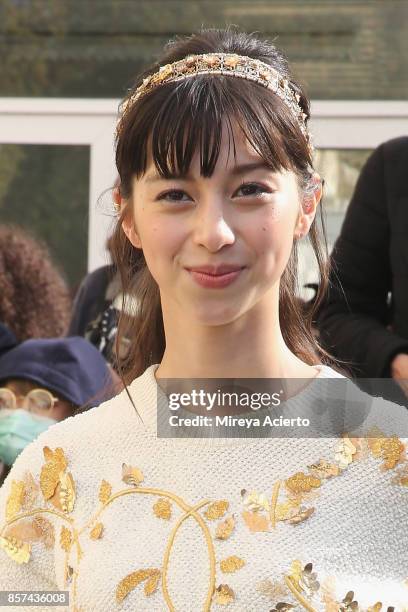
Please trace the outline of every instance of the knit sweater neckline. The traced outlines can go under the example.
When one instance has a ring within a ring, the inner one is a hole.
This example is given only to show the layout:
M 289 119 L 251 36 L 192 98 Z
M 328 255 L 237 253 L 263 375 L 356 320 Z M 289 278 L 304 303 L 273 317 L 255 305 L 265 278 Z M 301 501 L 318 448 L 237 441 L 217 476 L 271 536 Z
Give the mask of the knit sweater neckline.
M 146 435 L 153 440 L 174 444 L 178 446 L 183 445 L 190 448 L 212 448 L 248 445 L 256 446 L 265 444 L 270 438 L 238 437 L 193 437 L 193 433 L 188 437 L 161 437 L 157 435 L 168 419 L 168 402 L 167 397 L 157 382 L 155 373 L 160 364 L 153 364 L 139 377 L 134 380 L 128 387 L 134 406 L 129 402 L 128 406 L 136 423 L 140 422 L 139 413 Z M 298 410 L 319 397 L 319 386 L 316 381 L 323 378 L 345 378 L 327 365 L 318 364 L 312 367 L 318 368 L 318 375 L 310 380 L 306 387 L 295 396 L 287 401 L 286 408 L 290 406 L 291 416 L 295 417 Z M 138 413 L 135 412 L 135 407 Z

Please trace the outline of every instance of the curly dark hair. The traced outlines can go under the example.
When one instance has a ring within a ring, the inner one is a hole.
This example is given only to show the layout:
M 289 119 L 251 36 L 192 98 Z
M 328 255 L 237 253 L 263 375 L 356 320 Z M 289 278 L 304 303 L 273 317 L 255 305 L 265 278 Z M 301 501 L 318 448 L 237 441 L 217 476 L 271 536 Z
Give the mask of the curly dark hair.
M 10 224 L 0 226 L 0 321 L 9 327 L 20 341 L 32 338 L 62 337 L 67 331 L 70 317 L 71 305 L 71 299 L 68 287 L 63 277 L 51 259 L 47 246 L 21 227 Z

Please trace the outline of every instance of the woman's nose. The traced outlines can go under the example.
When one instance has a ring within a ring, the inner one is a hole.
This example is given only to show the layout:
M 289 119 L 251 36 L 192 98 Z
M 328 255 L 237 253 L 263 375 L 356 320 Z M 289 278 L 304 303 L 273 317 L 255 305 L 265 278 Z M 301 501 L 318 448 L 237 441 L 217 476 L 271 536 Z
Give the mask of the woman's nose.
M 210 205 L 202 208 L 196 216 L 194 230 L 194 240 L 197 245 L 204 246 L 209 252 L 217 252 L 224 246 L 233 244 L 235 241 L 235 234 L 231 225 L 226 218 L 224 210 L 220 206 Z

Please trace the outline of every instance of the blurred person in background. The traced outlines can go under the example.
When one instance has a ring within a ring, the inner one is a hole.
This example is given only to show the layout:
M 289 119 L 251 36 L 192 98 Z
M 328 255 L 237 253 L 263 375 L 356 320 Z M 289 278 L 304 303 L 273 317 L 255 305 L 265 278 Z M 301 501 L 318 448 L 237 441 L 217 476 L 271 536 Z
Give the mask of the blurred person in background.
M 32 236 L 27 230 L 14 225 L 0 225 L 0 321 L 8 327 L 14 334 L 19 342 L 33 338 L 56 338 L 66 334 L 70 317 L 71 301 L 68 287 L 61 273 L 55 265 L 45 244 Z
M 119 369 L 118 361 L 126 360 L 129 348 L 129 341 L 125 336 L 121 336 L 119 348 L 116 343 L 119 317 L 123 307 L 123 297 L 121 279 L 116 264 L 110 263 L 91 272 L 85 277 L 81 283 L 74 300 L 71 319 L 67 335 L 79 335 L 84 337 L 96 347 L 115 370 Z M 127 295 L 125 301 L 125 310 L 130 318 L 133 312 L 137 312 L 137 300 L 131 295 Z M 117 207 L 120 200 L 119 181 L 117 178 L 113 190 L 113 196 L 114 206 Z M 112 258 L 111 248 L 112 244 L 112 238 L 108 238 L 107 243 L 107 250 Z
M 24 448 L 51 425 L 73 415 L 79 407 L 90 407 L 113 395 L 113 382 L 109 368 L 101 354 L 87 341 L 79 337 L 57 339 L 28 340 L 4 352 L 0 359 L 0 486 L 14 461 Z
M 408 184 L 407 180 L 408 158 L 408 137 L 400 137 L 381 144 L 369 157 L 362 170 L 344 220 L 340 235 L 335 244 L 331 256 L 331 266 L 329 290 L 318 311 L 317 324 L 321 343 L 337 358 L 345 363 L 356 378 L 393 378 L 400 385 L 382 386 L 388 396 L 400 403 L 405 403 L 408 395 Z M 361 385 L 371 390 L 375 381 L 361 381 Z

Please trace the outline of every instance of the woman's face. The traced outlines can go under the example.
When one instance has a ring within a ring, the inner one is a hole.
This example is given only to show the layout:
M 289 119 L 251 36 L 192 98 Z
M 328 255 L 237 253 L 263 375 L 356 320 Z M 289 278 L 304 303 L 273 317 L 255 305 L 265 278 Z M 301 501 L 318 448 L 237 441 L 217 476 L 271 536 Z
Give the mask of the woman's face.
M 164 179 L 159 176 L 153 163 L 148 164 L 145 174 L 139 179 L 134 179 L 131 206 L 132 214 L 124 221 L 123 228 L 134 246 L 142 248 L 148 266 L 160 289 L 163 312 L 168 321 L 171 316 L 193 319 L 202 324 L 214 326 L 230 323 L 256 307 L 271 307 L 274 293 L 279 291 L 279 280 L 288 262 L 295 234 L 306 233 L 314 215 L 301 215 L 301 200 L 296 176 L 292 171 L 272 172 L 239 131 L 235 131 L 236 156 L 229 152 L 228 141 L 224 130 L 221 151 L 213 175 L 208 178 L 201 177 L 198 154 L 194 157 L 188 176 Z

